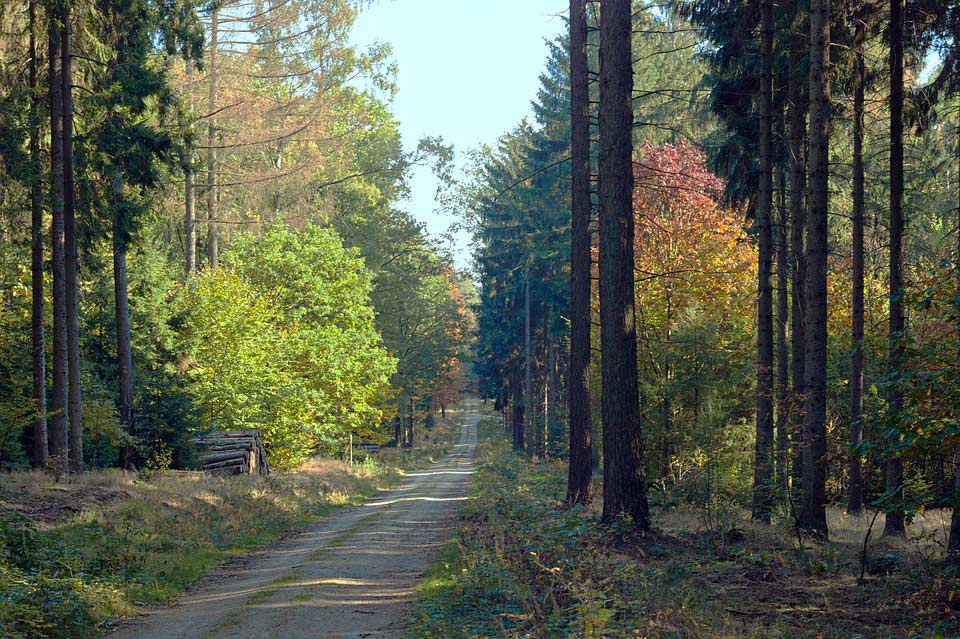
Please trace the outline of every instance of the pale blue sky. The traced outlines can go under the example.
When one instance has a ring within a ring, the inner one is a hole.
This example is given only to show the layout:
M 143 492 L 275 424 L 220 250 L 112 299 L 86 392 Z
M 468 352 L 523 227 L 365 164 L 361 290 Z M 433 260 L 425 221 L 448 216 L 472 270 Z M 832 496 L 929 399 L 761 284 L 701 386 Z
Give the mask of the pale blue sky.
M 353 39 L 360 47 L 379 41 L 391 43 L 398 68 L 398 92 L 393 105 L 406 148 L 411 151 L 422 136 L 440 136 L 460 154 L 481 144 L 493 144 L 499 136 L 530 114 L 530 101 L 534 98 L 548 52 L 543 39 L 551 39 L 565 27 L 561 15 L 569 5 L 567 0 L 377 0 L 357 18 Z M 435 211 L 434 194 L 437 186 L 428 169 L 416 169 L 412 180 L 412 198 L 400 205 L 413 213 L 435 236 L 445 231 L 454 220 L 450 216 Z M 460 236 L 456 253 L 458 265 L 466 265 L 465 238 Z

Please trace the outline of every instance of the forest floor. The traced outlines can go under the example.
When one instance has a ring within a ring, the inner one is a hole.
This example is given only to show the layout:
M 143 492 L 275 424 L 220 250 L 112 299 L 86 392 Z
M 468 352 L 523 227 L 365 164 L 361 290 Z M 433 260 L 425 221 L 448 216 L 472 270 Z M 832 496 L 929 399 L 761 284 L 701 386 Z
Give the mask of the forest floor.
M 0 637 L 7 639 L 78 639 L 97 636 L 124 618 L 154 609 L 189 587 L 189 593 L 172 608 L 180 614 L 211 589 L 231 590 L 251 575 L 262 576 L 260 565 L 278 569 L 296 545 L 310 546 L 311 562 L 328 561 L 317 544 L 346 549 L 349 534 L 367 535 L 363 525 L 374 511 L 386 513 L 393 529 L 407 519 L 385 500 L 382 489 L 403 481 L 395 490 L 410 493 L 430 476 L 413 471 L 432 466 L 462 437 L 465 414 L 460 410 L 439 421 L 414 450 L 384 450 L 372 460 L 350 466 L 331 459 L 313 459 L 296 471 L 275 473 L 266 477 L 222 477 L 199 474 L 156 473 L 149 476 L 115 470 L 95 470 L 59 483 L 39 472 L 0 474 Z M 298 572 L 270 577 L 271 587 L 223 600 L 224 617 L 230 620 L 230 607 L 256 614 L 282 593 L 290 594 Z M 143 624 L 137 621 L 117 637 L 230 637 L 237 629 L 221 618 L 212 629 L 195 620 L 182 627 L 185 634 L 136 630 Z M 305 610 L 304 589 L 298 596 Z M 289 600 L 277 609 L 294 607 Z M 281 637 L 307 636 L 281 633 Z
M 627 521 L 609 528 L 598 524 L 599 495 L 589 507 L 569 509 L 562 504 L 566 466 L 559 462 L 528 462 L 511 453 L 505 436 L 492 418 L 481 421 L 472 500 L 463 504 L 457 540 L 446 548 L 421 587 L 408 639 L 554 638 L 847 639 L 960 639 L 960 575 L 951 575 L 938 563 L 949 512 L 927 512 L 911 525 L 907 542 L 881 540 L 882 514 L 875 523 L 867 555 L 864 581 L 859 581 L 861 548 L 871 517 L 845 518 L 839 510 L 830 510 L 831 541 L 798 543 L 786 518 L 769 527 L 753 523 L 744 510 L 727 504 L 707 509 L 675 505 L 653 508 L 654 533 L 638 538 Z

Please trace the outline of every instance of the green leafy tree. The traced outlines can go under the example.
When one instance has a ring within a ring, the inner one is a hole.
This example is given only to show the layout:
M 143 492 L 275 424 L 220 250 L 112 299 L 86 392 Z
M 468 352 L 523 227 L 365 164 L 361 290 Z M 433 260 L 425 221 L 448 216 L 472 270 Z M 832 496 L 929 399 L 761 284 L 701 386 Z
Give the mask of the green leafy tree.
M 200 275 L 186 298 L 190 316 L 187 322 L 191 356 L 191 391 L 212 429 L 261 429 L 273 464 L 281 467 L 294 465 L 312 450 L 331 452 L 350 432 L 367 434 L 379 423 L 383 403 L 389 398 L 389 381 L 397 362 L 384 349 L 374 325 L 374 312 L 369 300 L 370 277 L 354 251 L 345 249 L 334 231 L 313 226 L 299 232 L 277 225 L 260 238 L 249 235 L 238 238 L 225 253 L 221 269 Z

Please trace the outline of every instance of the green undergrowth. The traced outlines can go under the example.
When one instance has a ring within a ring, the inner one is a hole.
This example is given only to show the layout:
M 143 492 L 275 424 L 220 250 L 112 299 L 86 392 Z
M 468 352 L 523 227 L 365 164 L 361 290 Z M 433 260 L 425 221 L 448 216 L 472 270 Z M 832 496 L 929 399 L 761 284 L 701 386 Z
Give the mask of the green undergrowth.
M 601 527 L 593 516 L 579 508 L 562 507 L 563 465 L 555 462 L 528 464 L 509 451 L 493 420 L 482 420 L 472 500 L 463 507 L 458 537 L 433 568 L 422 586 L 408 638 L 445 639 L 491 637 L 620 637 L 661 635 L 637 628 L 637 619 L 651 619 L 655 631 L 661 617 L 710 608 L 704 589 L 687 579 L 682 565 L 660 570 L 644 569 L 618 550 L 625 541 L 617 527 Z M 665 620 L 663 637 L 679 636 Z M 650 543 L 650 553 L 666 552 Z
M 5 474 L 0 482 L 0 638 L 5 639 L 82 639 L 98 636 L 118 619 L 146 606 L 165 602 L 225 560 L 275 541 L 284 533 L 310 523 L 340 507 L 355 504 L 401 478 L 404 470 L 425 466 L 448 450 L 454 437 L 459 435 L 459 413 L 437 421 L 420 449 L 361 460 L 352 467 L 332 460 L 311 460 L 295 472 L 275 473 L 266 477 L 235 477 L 166 473 L 149 477 L 115 470 L 92 471 L 59 483 L 40 473 Z
M 884 550 L 880 557 L 896 552 L 903 563 L 893 572 L 872 574 L 864 584 L 857 581 L 857 555 L 863 536 L 797 548 L 787 527 L 763 526 L 738 518 L 722 535 L 700 524 L 703 518 L 694 506 L 654 511 L 655 533 L 641 538 L 632 533 L 630 522 L 622 521 L 608 527 L 599 524 L 596 510 L 564 507 L 565 465 L 559 462 L 527 462 L 511 452 L 494 419 L 481 421 L 472 499 L 463 506 L 458 533 L 422 582 L 406 639 L 553 638 L 831 639 L 960 638 L 960 623 L 949 607 L 949 592 L 932 599 L 931 589 L 953 588 L 923 577 L 924 563 L 908 555 L 909 546 Z

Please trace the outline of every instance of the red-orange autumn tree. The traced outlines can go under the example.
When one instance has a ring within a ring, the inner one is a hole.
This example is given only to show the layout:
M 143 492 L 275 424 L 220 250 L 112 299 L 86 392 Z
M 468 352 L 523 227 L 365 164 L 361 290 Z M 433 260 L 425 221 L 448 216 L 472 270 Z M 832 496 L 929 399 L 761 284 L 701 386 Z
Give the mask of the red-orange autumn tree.
M 635 167 L 634 210 L 636 218 L 635 269 L 639 369 L 647 415 L 651 478 L 676 482 L 705 458 L 697 452 L 716 448 L 717 440 L 734 447 L 729 431 L 721 438 L 720 430 L 749 416 L 752 410 L 753 298 L 757 251 L 746 235 L 743 213 L 719 204 L 724 183 L 707 169 L 705 155 L 697 147 L 681 144 L 644 145 Z M 728 393 L 732 383 L 740 392 Z
M 430 396 L 433 410 L 439 409 L 442 417 L 446 418 L 446 409 L 460 400 L 468 386 L 462 355 L 471 332 L 472 318 L 465 299 L 457 281 L 458 276 L 452 268 L 446 266 L 442 272 L 449 297 L 447 314 L 442 324 L 443 334 L 446 338 L 447 358 L 439 363 L 439 369 L 431 385 Z
M 454 357 L 443 364 L 434 383 L 431 398 L 434 409 L 439 409 L 442 417 L 446 418 L 446 409 L 460 400 L 468 386 L 468 382 L 462 360 L 458 357 Z

